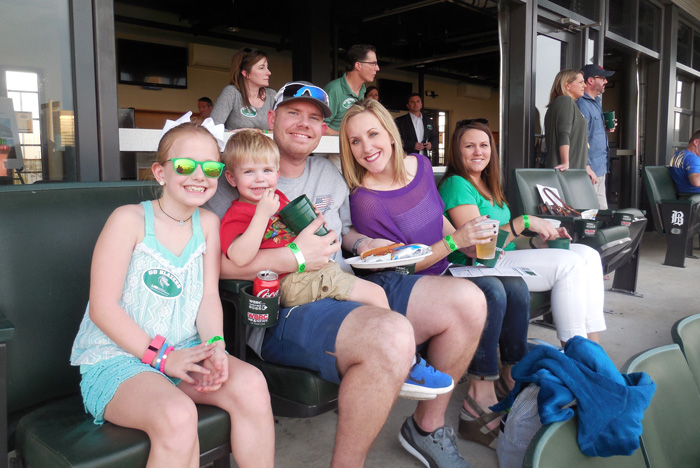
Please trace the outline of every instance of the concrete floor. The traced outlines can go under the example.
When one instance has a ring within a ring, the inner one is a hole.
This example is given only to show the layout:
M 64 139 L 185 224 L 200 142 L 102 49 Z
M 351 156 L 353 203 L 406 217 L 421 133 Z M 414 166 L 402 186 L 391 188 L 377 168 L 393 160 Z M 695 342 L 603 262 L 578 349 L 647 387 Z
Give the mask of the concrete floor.
M 647 232 L 644 236 L 637 291 L 643 298 L 605 291 L 605 310 L 613 313 L 606 314 L 607 330 L 601 334 L 601 343 L 618 367 L 622 366 L 630 357 L 646 349 L 672 342 L 670 330 L 674 322 L 681 318 L 699 312 L 697 287 L 700 276 L 700 259 L 686 259 L 686 268 L 664 267 L 665 239 L 653 232 Z M 334 411 L 311 419 L 276 418 L 276 466 L 282 468 L 306 468 L 329 467 L 334 441 L 337 416 Z M 369 468 L 390 467 L 422 467 L 423 465 L 405 451 L 398 441 L 397 434 L 405 418 L 412 413 L 416 403 L 401 398 L 394 407 L 386 424 L 372 447 L 365 466 Z M 461 453 L 474 467 L 492 468 L 498 466 L 494 450 L 458 438 L 458 446 Z M 466 389 L 462 384 L 456 388 L 447 413 L 447 423 L 456 428 L 459 408 Z M 532 325 L 528 336 L 557 344 L 555 331 Z M 606 281 L 606 287 L 610 288 L 613 281 Z

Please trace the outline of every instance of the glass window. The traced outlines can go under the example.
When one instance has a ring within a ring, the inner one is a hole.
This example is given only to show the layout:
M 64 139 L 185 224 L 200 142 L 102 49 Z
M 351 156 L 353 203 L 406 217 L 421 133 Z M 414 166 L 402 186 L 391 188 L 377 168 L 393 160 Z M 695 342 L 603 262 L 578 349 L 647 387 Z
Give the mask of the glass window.
M 27 184 L 39 180 L 77 180 L 75 143 L 74 138 L 74 106 L 70 19 L 69 10 L 70 0 L 5 0 L 0 3 L 0 16 L 2 23 L 0 30 L 0 43 L 4 45 L 0 59 L 0 96 L 11 97 L 15 113 L 24 162 L 24 168 L 8 177 L 0 177 L 0 184 L 21 183 L 20 176 Z
M 599 16 L 598 9 L 599 2 L 594 0 L 549 0 L 553 3 L 563 7 L 582 16 L 589 18 L 593 20 L 597 20 Z
M 677 51 L 677 61 L 687 66 L 691 66 L 691 57 L 692 39 L 693 33 L 690 27 L 682 23 L 679 24 Z
M 700 71 L 700 32 L 695 32 L 693 40 L 693 59 L 692 63 L 693 68 Z
M 636 0 L 610 0 L 609 7 L 609 11 L 610 31 L 630 40 L 635 41 L 635 22 Z
M 692 82 L 680 78 L 677 79 L 676 95 L 676 99 L 675 106 L 680 108 L 689 109 L 692 107 L 692 89 L 693 85 Z
M 597 63 L 596 54 L 597 49 L 598 33 L 596 30 L 589 29 L 589 36 L 586 42 L 586 51 L 584 60 L 585 64 L 593 64 Z
M 661 9 L 656 6 L 651 4 L 646 0 L 642 0 L 639 5 L 638 42 L 641 45 L 655 51 L 658 51 L 658 38 L 660 33 Z
M 446 136 L 447 128 L 447 113 L 444 111 L 439 111 L 438 116 L 439 145 L 438 160 L 438 164 L 441 166 L 445 165 L 445 158 L 447 135 Z

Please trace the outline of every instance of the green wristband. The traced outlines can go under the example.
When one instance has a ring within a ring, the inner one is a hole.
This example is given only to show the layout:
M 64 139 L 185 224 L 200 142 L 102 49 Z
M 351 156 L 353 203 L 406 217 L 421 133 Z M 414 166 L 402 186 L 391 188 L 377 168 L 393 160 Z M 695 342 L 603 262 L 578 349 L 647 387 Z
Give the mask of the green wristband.
M 302 253 L 296 244 L 292 242 L 292 243 L 288 244 L 289 249 L 291 250 L 295 257 L 298 264 L 298 272 L 300 273 L 304 271 L 305 271 L 305 259 Z
M 451 252 L 458 250 L 458 248 L 456 244 L 449 234 L 448 236 L 447 234 L 444 239 Z
M 530 226 L 529 219 L 528 215 L 524 215 L 522 216 L 524 224 L 524 229 L 529 229 Z
M 219 341 L 224 341 L 224 339 L 222 336 L 216 335 L 218 336 L 214 336 L 207 341 L 206 344 L 209 345 Z

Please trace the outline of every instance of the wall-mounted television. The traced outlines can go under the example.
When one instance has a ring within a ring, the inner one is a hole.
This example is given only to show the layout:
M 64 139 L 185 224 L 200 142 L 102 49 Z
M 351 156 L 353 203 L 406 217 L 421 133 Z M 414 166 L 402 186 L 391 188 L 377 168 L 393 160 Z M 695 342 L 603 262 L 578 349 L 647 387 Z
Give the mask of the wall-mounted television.
M 407 111 L 407 106 L 408 99 L 413 90 L 413 86 L 411 82 L 407 82 L 388 79 L 378 79 L 377 84 L 380 101 L 387 109 L 394 111 Z
M 152 87 L 187 88 L 188 48 L 122 39 L 117 39 L 117 62 L 119 83 L 147 86 Z

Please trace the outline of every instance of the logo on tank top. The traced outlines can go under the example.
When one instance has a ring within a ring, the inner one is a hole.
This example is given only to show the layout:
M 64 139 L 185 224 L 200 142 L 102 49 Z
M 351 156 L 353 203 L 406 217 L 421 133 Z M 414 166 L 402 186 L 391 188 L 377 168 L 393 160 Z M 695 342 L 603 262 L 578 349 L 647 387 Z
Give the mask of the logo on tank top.
M 241 107 L 240 111 L 243 116 L 253 118 L 251 117 L 256 117 L 257 113 L 257 109 L 253 108 L 245 107 Z
M 349 109 L 357 100 L 354 98 L 348 98 L 343 101 L 342 106 L 345 109 Z
M 181 281 L 169 271 L 162 269 L 149 269 L 144 272 L 143 277 L 143 282 L 146 288 L 157 295 L 167 298 L 175 298 L 182 294 L 183 289 Z

